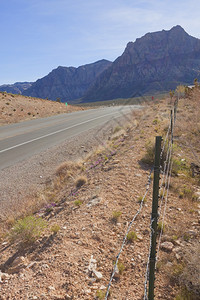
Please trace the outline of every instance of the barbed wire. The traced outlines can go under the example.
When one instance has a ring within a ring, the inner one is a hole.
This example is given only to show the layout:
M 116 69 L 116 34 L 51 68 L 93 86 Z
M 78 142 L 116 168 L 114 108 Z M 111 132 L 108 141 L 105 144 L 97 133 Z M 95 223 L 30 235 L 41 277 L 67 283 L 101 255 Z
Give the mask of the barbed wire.
M 169 124 L 168 128 L 167 133 L 164 140 L 162 149 L 161 150 L 160 159 L 162 159 L 166 144 L 167 140 L 168 137 L 170 132 L 171 126 L 171 124 Z
M 162 207 L 164 196 L 165 198 L 165 192 L 167 187 L 167 183 L 169 174 L 169 167 L 171 160 L 172 152 L 173 148 L 173 144 L 171 143 L 169 152 L 169 156 L 166 161 L 166 166 L 164 171 L 163 174 L 160 187 L 161 187 L 160 190 L 160 195 L 162 190 L 162 195 L 160 196 L 159 194 L 160 198 L 160 203 L 158 216 L 159 215 L 160 217 L 161 213 Z M 164 184 L 164 189 L 163 186 L 163 182 Z M 167 162 L 168 160 L 168 164 Z
M 162 236 L 163 232 L 164 222 L 166 211 L 167 203 L 168 199 L 169 189 L 170 182 L 172 169 L 173 164 L 173 160 L 171 160 L 170 165 L 170 169 L 168 179 L 167 193 L 165 201 L 165 205 L 164 208 L 162 221 L 160 234 L 159 237 L 158 248 L 156 258 L 156 264 L 157 266 L 158 256 L 159 258 L 159 253 L 161 241 Z
M 127 229 L 124 237 L 123 240 L 120 250 L 116 258 L 115 264 L 110 279 L 107 289 L 105 297 L 105 300 L 107 300 L 112 281 L 114 277 L 115 273 L 117 269 L 117 265 L 119 260 L 119 258 L 123 250 L 124 246 L 126 242 L 127 236 L 134 221 L 141 211 L 144 203 L 144 200 L 149 190 L 151 182 L 151 176 L 153 169 L 154 168 L 152 168 L 148 177 L 147 183 L 146 190 L 140 204 L 140 206 L 138 210 L 132 219 Z

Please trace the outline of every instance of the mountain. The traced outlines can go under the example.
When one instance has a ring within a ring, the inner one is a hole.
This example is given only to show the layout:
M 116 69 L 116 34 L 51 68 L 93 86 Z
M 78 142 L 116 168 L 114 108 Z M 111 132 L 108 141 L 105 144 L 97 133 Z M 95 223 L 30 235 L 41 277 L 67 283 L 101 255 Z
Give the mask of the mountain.
M 84 65 L 77 68 L 73 67 L 64 67 L 60 66 L 52 71 L 46 76 L 40 79 L 33 83 L 31 87 L 24 91 L 23 95 L 31 96 L 36 97 L 43 98 L 47 98 L 55 101 L 58 97 L 63 102 L 81 98 L 91 85 L 98 76 L 107 68 L 112 64 L 110 61 L 105 60 L 101 60 L 94 63 Z
M 17 94 L 21 94 L 32 85 L 32 82 L 17 82 L 13 84 L 9 84 L 1 85 L 0 87 L 0 91 L 10 93 Z
M 195 77 L 200 78 L 200 40 L 187 34 L 182 27 L 178 25 L 167 31 L 163 30 L 158 32 L 148 33 L 134 42 L 129 42 L 123 54 L 119 57 L 96 79 L 94 83 L 85 94 L 81 101 L 84 102 L 106 100 L 120 98 L 126 98 L 154 93 L 160 91 L 168 91 L 171 89 L 175 89 L 178 84 L 192 84 Z

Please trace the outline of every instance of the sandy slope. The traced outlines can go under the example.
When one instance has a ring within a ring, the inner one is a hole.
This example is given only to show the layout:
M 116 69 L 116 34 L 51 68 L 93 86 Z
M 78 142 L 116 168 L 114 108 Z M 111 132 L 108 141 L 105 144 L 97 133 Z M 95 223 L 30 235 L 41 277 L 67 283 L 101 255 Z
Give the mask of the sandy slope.
M 59 103 L 55 101 L 46 100 L 37 98 L 27 97 L 20 95 L 16 95 L 3 92 L 0 92 L 0 125 L 3 125 L 32 119 L 37 118 L 45 117 L 61 113 L 70 112 L 79 110 L 83 110 L 81 108 L 69 105 L 67 106 L 63 103 Z

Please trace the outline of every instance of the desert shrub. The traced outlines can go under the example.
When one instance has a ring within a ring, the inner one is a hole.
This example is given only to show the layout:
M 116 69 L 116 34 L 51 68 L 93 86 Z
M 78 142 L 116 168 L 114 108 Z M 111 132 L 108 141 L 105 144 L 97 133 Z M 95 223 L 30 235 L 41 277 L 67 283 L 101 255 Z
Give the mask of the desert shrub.
M 139 196 L 138 199 L 138 201 L 136 202 L 141 203 L 142 202 L 143 196 Z M 143 203 L 146 203 L 147 199 L 146 201 L 146 196 L 143 201 Z
M 133 242 L 137 240 L 137 235 L 134 231 L 130 231 L 127 235 L 127 239 L 129 242 Z
M 184 262 L 181 264 L 176 264 L 174 268 L 173 269 L 173 277 L 179 285 L 180 287 L 180 292 L 179 297 L 183 297 L 182 298 L 178 298 L 176 299 L 190 300 L 194 300 L 199 299 L 200 291 L 200 282 L 199 278 L 200 270 L 199 257 L 200 249 L 200 245 L 198 241 L 197 241 L 185 249 L 184 254 Z
M 165 229 L 165 224 L 161 222 L 158 222 L 157 227 L 157 231 L 160 232 L 161 232 L 161 229 L 164 233 Z
M 150 141 L 148 141 L 145 145 L 146 150 L 145 154 L 142 159 L 141 159 L 143 163 L 145 163 L 149 165 L 153 165 L 154 164 L 155 150 L 155 145 Z
M 60 226 L 57 224 L 55 224 L 51 226 L 51 231 L 55 234 L 60 230 Z
M 80 187 L 87 183 L 87 178 L 84 176 L 79 176 L 76 180 L 75 184 L 77 188 L 81 188 Z
M 111 219 L 113 223 L 117 223 L 118 222 L 120 217 L 122 213 L 123 212 L 117 211 L 113 211 L 112 214 L 112 219 Z
M 74 203 L 74 205 L 78 207 L 81 206 L 82 202 L 81 200 L 75 200 Z
M 119 272 L 120 275 L 122 275 L 123 271 L 124 273 L 125 268 L 124 264 L 120 261 L 118 261 L 117 265 Z
M 79 169 L 81 169 L 82 165 L 80 163 L 76 162 L 65 161 L 67 162 L 63 162 L 56 170 L 55 174 L 58 176 L 65 175 L 65 174 L 69 174 L 78 170 Z
M 173 159 L 172 172 L 173 175 L 176 176 L 177 176 L 180 171 L 186 173 L 188 175 L 190 175 L 188 166 L 187 166 L 185 161 L 183 160 L 177 159 Z
M 19 220 L 18 220 L 10 232 L 10 238 L 11 242 L 17 241 L 21 242 L 25 244 L 30 244 L 36 241 L 40 236 L 43 231 L 47 225 L 46 221 L 39 217 L 32 216 L 28 216 L 24 218 Z
M 96 295 L 97 299 L 105 299 L 106 293 L 106 291 L 104 290 L 97 290 Z M 110 292 L 109 291 L 108 298 L 110 296 Z

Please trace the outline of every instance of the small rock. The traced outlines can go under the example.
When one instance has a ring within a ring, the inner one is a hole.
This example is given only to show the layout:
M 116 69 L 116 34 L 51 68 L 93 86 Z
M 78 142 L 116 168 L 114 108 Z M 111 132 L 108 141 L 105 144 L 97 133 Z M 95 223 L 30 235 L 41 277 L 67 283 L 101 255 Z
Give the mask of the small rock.
M 95 270 L 93 270 L 93 273 L 97 279 L 102 279 L 103 275 L 99 272 Z
M 143 237 L 139 234 L 137 234 L 137 240 L 139 241 L 143 241 Z
M 180 260 L 181 258 L 181 256 L 177 253 L 176 252 L 175 256 L 177 260 Z
M 99 204 L 102 200 L 102 198 L 98 197 L 95 196 L 94 198 L 90 199 L 87 205 L 89 207 L 95 206 L 95 205 Z
M 140 177 L 142 177 L 142 174 L 138 173 L 135 173 L 135 176 Z
M 107 289 L 107 287 L 103 285 L 101 285 L 100 287 L 100 291 L 101 290 Z
M 4 242 L 3 241 L 2 246 L 4 246 L 8 244 L 8 242 Z
M 48 289 L 50 291 L 55 291 L 55 287 L 51 286 L 49 286 Z
M 91 273 L 94 269 L 95 271 L 97 266 L 96 263 L 97 263 L 96 259 L 93 258 L 93 255 L 92 254 L 90 260 L 89 264 L 88 269 Z
M 164 242 L 161 244 L 161 248 L 163 251 L 170 252 L 171 252 L 173 248 L 173 244 L 170 242 Z
M 8 279 L 9 279 L 10 276 L 8 274 L 4 273 L 3 274 L 0 270 L 0 282 L 2 282 Z

